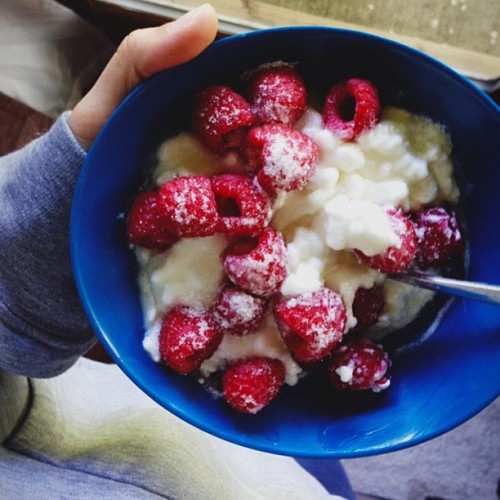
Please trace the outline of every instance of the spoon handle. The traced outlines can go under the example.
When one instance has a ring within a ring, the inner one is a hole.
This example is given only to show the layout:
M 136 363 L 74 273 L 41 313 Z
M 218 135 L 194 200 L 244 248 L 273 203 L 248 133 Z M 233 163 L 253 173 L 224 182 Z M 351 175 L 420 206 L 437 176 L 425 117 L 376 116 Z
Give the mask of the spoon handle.
M 410 284 L 437 291 L 447 293 L 451 295 L 496 304 L 500 304 L 500 286 L 487 284 L 478 282 L 471 282 L 437 276 L 418 274 L 413 274 L 402 273 L 389 276 L 393 279 Z

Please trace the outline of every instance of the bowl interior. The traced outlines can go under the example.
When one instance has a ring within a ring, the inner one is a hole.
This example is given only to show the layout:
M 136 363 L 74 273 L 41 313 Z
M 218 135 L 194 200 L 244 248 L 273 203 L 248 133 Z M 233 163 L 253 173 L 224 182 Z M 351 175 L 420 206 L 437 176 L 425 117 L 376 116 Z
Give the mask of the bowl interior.
M 451 429 L 478 412 L 500 394 L 500 310 L 496 306 L 454 299 L 430 338 L 416 347 L 396 351 L 391 389 L 377 396 L 353 395 L 333 396 L 321 380 L 311 376 L 292 389 L 286 388 L 270 406 L 255 416 L 239 415 L 212 397 L 191 378 L 171 373 L 152 361 L 142 348 L 143 324 L 137 286 L 135 257 L 126 243 L 123 216 L 153 163 L 155 150 L 162 140 L 185 126 L 191 95 L 210 84 L 234 82 L 246 69 L 277 60 L 296 62 L 309 87 L 321 92 L 331 83 L 352 75 L 371 79 L 379 89 L 382 103 L 399 105 L 445 124 L 451 134 L 458 176 L 460 180 L 469 245 L 468 278 L 500 284 L 500 231 L 496 230 L 496 217 L 500 209 L 500 171 L 499 164 L 500 112 L 494 103 L 475 87 L 439 63 L 409 48 L 369 35 L 330 28 L 278 28 L 221 39 L 193 61 L 157 75 L 137 87 L 119 107 L 99 134 L 84 164 L 75 193 L 71 221 L 71 245 L 76 281 L 83 303 L 99 337 L 123 371 L 160 405 L 197 427 L 235 443 L 270 452 L 296 456 L 333 457 L 354 457 L 396 450 L 427 440 Z

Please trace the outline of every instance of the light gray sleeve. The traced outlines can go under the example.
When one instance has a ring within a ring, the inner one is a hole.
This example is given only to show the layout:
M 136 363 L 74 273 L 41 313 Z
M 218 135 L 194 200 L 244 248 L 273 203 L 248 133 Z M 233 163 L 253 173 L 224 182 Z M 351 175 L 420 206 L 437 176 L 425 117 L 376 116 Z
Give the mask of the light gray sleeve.
M 59 374 L 71 366 L 96 340 L 79 300 L 72 274 L 69 247 L 69 219 L 72 195 L 80 167 L 86 155 L 70 131 L 66 113 L 60 117 L 49 131 L 19 151 L 0 158 L 0 369 L 34 377 L 49 377 Z

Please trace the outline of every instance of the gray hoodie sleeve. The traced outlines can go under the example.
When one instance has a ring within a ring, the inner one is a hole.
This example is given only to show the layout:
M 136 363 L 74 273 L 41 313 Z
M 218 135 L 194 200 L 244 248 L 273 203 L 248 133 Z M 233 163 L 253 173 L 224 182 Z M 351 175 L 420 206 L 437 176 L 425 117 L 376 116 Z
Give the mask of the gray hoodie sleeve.
M 72 274 L 69 249 L 69 219 L 72 195 L 80 167 L 86 155 L 70 131 L 66 113 L 59 118 L 48 132 L 20 150 L 0 158 L 0 369 L 34 377 L 49 377 L 59 374 L 71 366 L 96 340 L 79 300 Z

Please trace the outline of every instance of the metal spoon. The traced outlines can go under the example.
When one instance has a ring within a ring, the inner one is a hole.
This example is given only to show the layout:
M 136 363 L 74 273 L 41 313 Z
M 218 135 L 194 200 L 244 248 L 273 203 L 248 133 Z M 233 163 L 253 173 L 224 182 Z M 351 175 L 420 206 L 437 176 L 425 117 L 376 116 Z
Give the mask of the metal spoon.
M 393 274 L 389 278 L 409 284 L 449 294 L 455 296 L 496 304 L 500 304 L 500 286 L 487 284 L 479 282 L 473 282 L 422 274 L 403 272 L 405 273 Z

